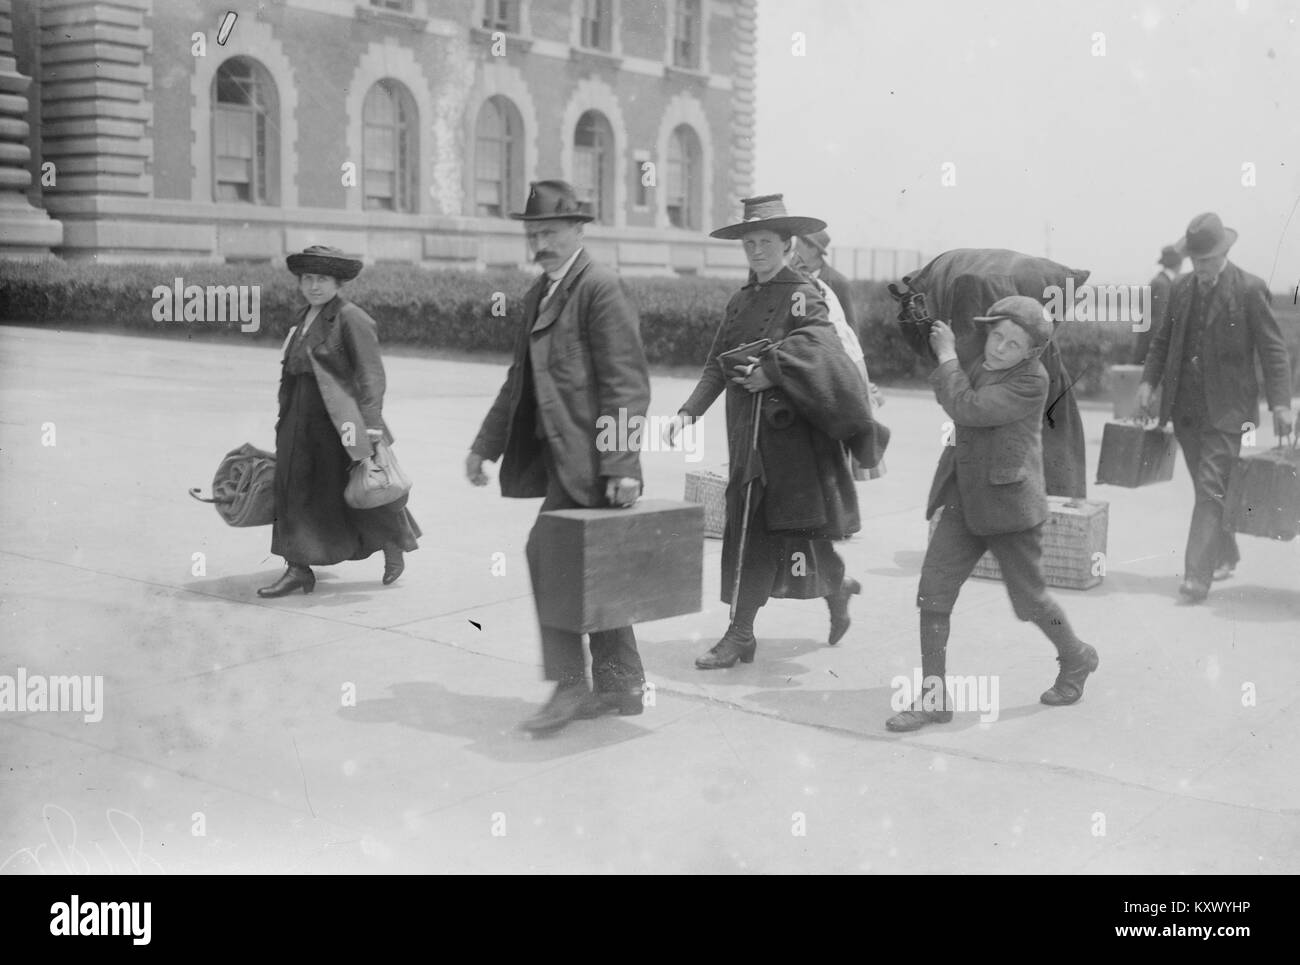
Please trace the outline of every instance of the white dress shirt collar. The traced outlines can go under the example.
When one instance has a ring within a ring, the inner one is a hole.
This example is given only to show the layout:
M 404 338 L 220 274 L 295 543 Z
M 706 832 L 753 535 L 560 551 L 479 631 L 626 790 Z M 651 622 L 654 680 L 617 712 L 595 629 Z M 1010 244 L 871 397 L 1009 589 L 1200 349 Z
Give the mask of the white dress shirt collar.
M 550 289 L 540 304 L 545 305 L 557 289 L 559 284 L 567 274 L 583 249 L 580 245 L 575 251 L 563 264 L 553 271 L 546 273 L 551 280 Z

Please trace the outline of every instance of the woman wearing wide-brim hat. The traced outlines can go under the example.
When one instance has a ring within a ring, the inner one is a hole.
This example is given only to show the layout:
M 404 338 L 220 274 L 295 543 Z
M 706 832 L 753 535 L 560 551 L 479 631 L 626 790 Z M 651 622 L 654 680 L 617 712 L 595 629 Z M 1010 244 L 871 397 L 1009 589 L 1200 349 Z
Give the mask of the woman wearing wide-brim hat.
M 846 439 L 871 426 L 870 408 L 861 376 L 841 344 L 819 288 L 789 266 L 794 237 L 826 228 L 820 219 L 787 215 L 781 194 L 745 199 L 743 221 L 712 231 L 712 237 L 742 241 L 750 270 L 748 283 L 730 299 L 697 386 L 666 431 L 670 442 L 685 423 L 701 417 L 725 390 L 729 466 L 722 562 L 722 600 L 732 604 L 731 622 L 721 640 L 695 662 L 699 669 L 718 669 L 753 660 L 757 646 L 753 623 L 758 611 L 770 598 L 825 598 L 830 610 L 829 644 L 838 643 L 849 627 L 848 603 L 861 586 L 845 575 L 845 565 L 831 543 L 860 529 L 856 492 Z M 741 360 L 725 371 L 719 355 L 761 339 L 775 343 L 768 352 Z
M 351 464 L 370 455 L 377 441 L 393 442 L 381 414 L 386 384 L 374 320 L 340 294 L 341 285 L 359 275 L 363 262 L 335 248 L 313 246 L 286 259 L 306 301 L 284 346 L 276 431 L 275 516 L 271 552 L 284 558 L 288 568 L 275 584 L 257 590 L 261 598 L 280 597 L 299 589 L 310 594 L 316 585 L 312 566 L 364 559 L 381 550 L 384 554 L 383 584 L 392 584 L 404 571 L 404 553 L 416 549 L 420 530 L 406 507 L 406 498 L 374 509 L 352 509 L 343 498 Z

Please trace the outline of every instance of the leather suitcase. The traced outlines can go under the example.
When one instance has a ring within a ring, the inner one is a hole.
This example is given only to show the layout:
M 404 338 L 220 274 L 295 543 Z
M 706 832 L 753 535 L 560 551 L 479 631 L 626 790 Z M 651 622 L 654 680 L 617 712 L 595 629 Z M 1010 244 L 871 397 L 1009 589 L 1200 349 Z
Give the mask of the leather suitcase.
M 1089 589 L 1101 583 L 1104 579 L 1108 532 L 1108 501 L 1077 500 L 1059 496 L 1048 496 L 1049 516 L 1042 529 L 1042 569 L 1045 582 L 1050 586 L 1071 589 Z M 1002 576 L 998 562 L 991 552 L 986 552 L 977 563 L 972 577 L 1001 581 Z M 943 510 L 941 506 L 931 519 L 930 532 L 932 537 Z M 1101 554 L 1100 567 L 1095 556 Z
M 1104 428 L 1096 480 L 1097 484 L 1111 484 L 1131 488 L 1172 480 L 1178 448 L 1176 438 L 1171 430 L 1162 428 L 1145 428 L 1139 424 L 1108 422 Z
M 701 611 L 702 603 L 704 506 L 644 498 L 629 509 L 576 509 L 545 512 L 538 516 L 537 532 L 540 566 L 536 602 L 541 625 L 580 633 L 605 630 Z
M 1300 531 L 1300 451 L 1293 445 L 1238 458 L 1232 471 L 1225 500 L 1224 526 L 1238 533 L 1287 541 L 1295 538 Z

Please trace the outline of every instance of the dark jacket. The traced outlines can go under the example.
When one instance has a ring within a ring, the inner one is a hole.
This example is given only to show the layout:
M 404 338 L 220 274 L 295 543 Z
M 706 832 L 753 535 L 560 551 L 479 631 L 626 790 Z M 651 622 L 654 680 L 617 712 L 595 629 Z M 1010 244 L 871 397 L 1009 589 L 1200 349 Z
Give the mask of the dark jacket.
M 536 312 L 546 275 L 541 276 L 525 295 L 519 331 L 508 375 L 472 446 L 472 451 L 493 462 L 504 455 L 499 480 L 504 497 L 531 498 L 547 494 L 542 445 L 535 430 L 538 421 L 555 457 L 555 470 L 565 491 L 583 507 L 604 506 L 606 477 L 642 478 L 638 450 L 596 445 L 602 427 L 626 425 L 631 429 L 644 421 L 650 398 L 648 369 L 639 335 L 639 321 L 613 272 L 593 262 L 583 249 L 539 316 Z M 530 364 L 536 399 L 535 419 L 521 403 L 524 389 L 523 365 Z
M 1151 343 L 1155 335 L 1161 328 L 1167 315 L 1170 294 L 1173 282 L 1163 269 L 1149 282 L 1151 313 L 1150 323 L 1146 331 L 1138 333 L 1132 361 L 1133 365 L 1143 365 Z
M 1042 413 L 1048 390 L 1048 375 L 1039 361 L 1029 358 L 1005 371 L 980 371 L 983 355 L 965 369 L 955 360 L 939 365 L 929 377 L 937 398 L 954 423 L 954 446 L 944 446 L 927 501 L 927 520 L 943 502 L 945 485 L 955 477 L 968 530 L 977 535 L 1018 532 L 1042 523 L 1048 515 L 1042 460 Z M 985 380 L 979 389 L 971 388 L 976 378 Z
M 1046 258 L 1031 256 L 1005 249 L 956 249 L 939 255 L 916 274 L 905 279 L 914 290 L 925 292 L 931 315 L 952 325 L 958 357 L 964 369 L 984 353 L 985 330 L 970 320 L 985 313 L 994 302 L 1008 295 L 1022 294 L 1044 303 L 1049 285 L 1064 290 L 1070 278 L 1076 287 L 1085 284 L 1089 271 L 1073 269 Z M 1041 362 L 1050 382 L 1042 417 L 1042 454 L 1046 492 L 1052 495 L 1081 498 L 1086 497 L 1087 473 L 1084 429 L 1072 386 L 1076 378 L 1066 368 L 1054 341 L 1042 355 Z M 1066 323 L 1056 322 L 1058 333 Z
M 856 490 L 847 453 L 849 440 L 870 431 L 870 408 L 862 381 L 827 316 L 826 304 L 817 288 L 788 266 L 767 282 L 759 285 L 754 278 L 730 299 L 695 391 L 679 410 L 699 418 L 725 389 L 730 465 L 727 513 L 738 519 L 746 483 L 757 478 L 755 503 L 761 497 L 766 525 L 771 532 L 796 532 L 812 538 L 841 538 L 860 530 Z M 751 457 L 753 396 L 742 387 L 731 382 L 718 363 L 719 354 L 761 337 L 782 343 L 763 359 L 763 368 L 775 386 L 761 393 L 757 459 Z
M 817 277 L 829 286 L 841 305 L 847 324 L 860 339 L 861 334 L 851 295 L 849 279 L 828 263 L 824 263 Z
M 336 296 L 321 308 L 304 338 L 324 404 L 345 448 L 353 460 L 360 460 L 372 452 L 366 429 L 383 429 L 385 442 L 392 444 L 393 437 L 381 415 L 386 384 L 375 322 L 367 313 L 341 296 Z M 282 378 L 279 393 L 279 419 L 284 417 L 290 402 L 286 383 Z M 290 339 L 296 338 L 310 306 L 305 306 L 297 313 L 295 326 L 285 344 L 287 349 Z
M 1207 410 L 1211 426 L 1222 432 L 1240 433 L 1247 422 L 1259 426 L 1259 386 L 1254 359 L 1258 355 L 1262 368 L 1266 396 L 1270 406 L 1290 406 L 1291 385 L 1288 352 L 1278 323 L 1270 308 L 1271 297 L 1263 280 L 1227 262 L 1210 296 L 1201 346 L 1201 358 Z M 1187 324 L 1193 296 L 1195 273 L 1188 273 L 1173 283 L 1166 322 L 1154 337 L 1145 364 L 1143 380 L 1154 388 L 1164 383 L 1160 411 L 1161 425 L 1168 421 L 1177 398 Z

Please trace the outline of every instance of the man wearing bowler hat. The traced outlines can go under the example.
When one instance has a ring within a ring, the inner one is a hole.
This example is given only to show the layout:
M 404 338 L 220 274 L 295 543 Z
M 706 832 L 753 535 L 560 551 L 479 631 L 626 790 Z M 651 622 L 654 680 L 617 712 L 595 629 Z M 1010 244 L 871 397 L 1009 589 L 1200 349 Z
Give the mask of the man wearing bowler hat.
M 551 180 L 532 183 L 525 210 L 510 217 L 523 221 L 530 253 L 545 271 L 526 294 L 512 365 L 467 458 L 466 471 L 471 484 L 487 485 L 482 463 L 503 457 L 499 480 L 504 497 L 544 497 L 540 512 L 589 507 L 631 507 L 640 495 L 642 477 L 638 451 L 599 451 L 597 427 L 605 417 L 621 425 L 644 419 L 649 402 L 649 378 L 636 315 L 613 272 L 593 262 L 583 248 L 583 224 L 594 219 L 582 209 L 568 182 Z M 578 717 L 594 717 L 605 713 L 640 714 L 644 675 L 632 627 L 590 633 L 594 693 L 587 683 L 582 634 L 541 626 L 544 676 L 557 685 L 547 705 L 520 726 L 536 734 L 556 731 Z M 535 527 L 526 550 L 536 598 L 540 564 Z
M 1182 244 L 1193 263 L 1194 273 L 1180 277 L 1171 288 L 1169 310 L 1164 324 L 1152 340 L 1138 393 L 1138 406 L 1148 410 L 1155 387 L 1164 384 L 1159 413 L 1160 423 L 1172 422 L 1194 484 L 1195 500 L 1185 554 L 1184 578 L 1178 592 L 1191 604 L 1206 599 L 1212 581 L 1230 577 L 1240 557 L 1234 536 L 1223 528 L 1223 502 L 1232 468 L 1240 450 L 1243 432 L 1259 425 L 1259 389 L 1255 369 L 1256 355 L 1261 363 L 1266 397 L 1273 414 L 1273 431 L 1280 437 L 1291 432 L 1290 373 L 1287 348 L 1270 304 L 1266 283 L 1227 261 L 1227 252 L 1238 236 L 1213 213 L 1204 213 L 1191 220 Z
M 1143 365 L 1154 335 L 1163 326 L 1167 311 L 1172 284 L 1180 275 L 1180 268 L 1186 255 L 1181 238 L 1176 244 L 1164 246 L 1159 259 L 1161 269 L 1149 283 L 1151 319 L 1145 331 L 1138 333 L 1132 363 L 1136 365 Z

